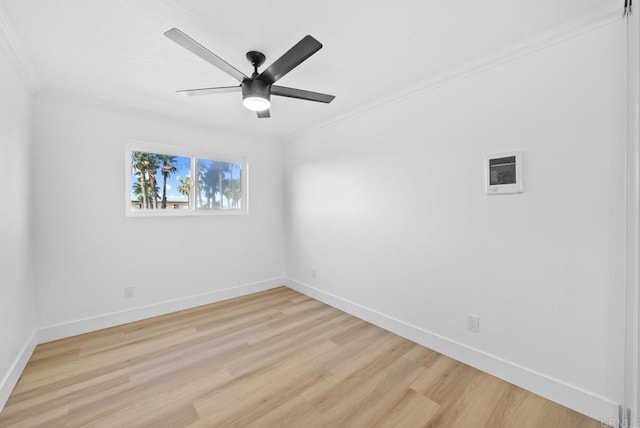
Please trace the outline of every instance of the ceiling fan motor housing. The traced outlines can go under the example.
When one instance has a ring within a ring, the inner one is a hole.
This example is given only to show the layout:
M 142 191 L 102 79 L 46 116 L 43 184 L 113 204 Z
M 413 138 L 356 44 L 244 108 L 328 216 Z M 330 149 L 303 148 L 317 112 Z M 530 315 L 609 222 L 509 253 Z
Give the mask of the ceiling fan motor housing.
M 242 90 L 243 99 L 243 103 L 246 107 L 250 99 L 257 99 L 266 100 L 265 108 L 269 107 L 271 91 L 271 85 L 261 80 L 256 78 L 257 79 L 244 79 L 241 84 Z M 256 109 L 248 107 L 254 110 Z

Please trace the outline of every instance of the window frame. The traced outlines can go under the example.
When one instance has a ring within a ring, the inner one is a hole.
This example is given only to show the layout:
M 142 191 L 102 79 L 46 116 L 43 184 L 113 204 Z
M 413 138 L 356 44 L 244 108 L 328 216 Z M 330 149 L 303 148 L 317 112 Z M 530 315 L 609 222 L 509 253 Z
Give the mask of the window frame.
M 132 141 L 126 144 L 125 153 L 125 178 L 124 182 L 125 190 L 125 217 L 187 216 L 209 216 L 248 215 L 248 161 L 246 156 L 233 156 L 198 150 L 191 150 L 181 146 L 169 145 L 136 141 Z M 132 209 L 131 194 L 131 189 L 133 185 L 132 176 L 132 152 L 141 152 L 190 158 L 190 175 L 192 179 L 192 186 L 188 201 L 189 209 L 158 209 L 138 210 Z M 197 159 L 212 160 L 210 161 L 240 164 L 240 173 L 241 191 L 240 208 L 214 209 L 200 209 L 196 207 L 196 197 L 199 186 L 197 178 Z

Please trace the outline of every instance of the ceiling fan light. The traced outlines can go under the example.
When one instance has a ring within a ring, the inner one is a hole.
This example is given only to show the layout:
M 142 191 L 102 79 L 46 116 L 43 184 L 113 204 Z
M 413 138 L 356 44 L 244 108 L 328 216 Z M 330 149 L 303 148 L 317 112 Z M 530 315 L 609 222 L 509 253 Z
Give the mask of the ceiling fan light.
M 266 110 L 270 108 L 270 101 L 265 98 L 257 96 L 248 96 L 243 99 L 243 105 L 250 110 L 255 111 L 262 111 Z
M 253 78 L 255 79 L 246 79 L 241 83 L 243 99 L 243 105 L 250 110 L 255 111 L 264 111 L 269 109 L 270 105 L 270 85 L 263 81 Z

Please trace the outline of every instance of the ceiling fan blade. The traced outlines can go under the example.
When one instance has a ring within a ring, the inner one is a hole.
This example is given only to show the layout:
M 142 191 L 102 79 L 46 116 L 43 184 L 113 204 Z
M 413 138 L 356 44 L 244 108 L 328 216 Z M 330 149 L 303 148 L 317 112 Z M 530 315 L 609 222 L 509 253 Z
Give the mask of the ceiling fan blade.
M 322 48 L 322 44 L 311 36 L 307 35 L 266 69 L 258 76 L 259 79 L 270 84 L 274 83 L 281 78 L 316 52 Z
M 245 74 L 235 68 L 219 57 L 175 27 L 163 33 L 165 36 L 179 45 L 203 59 L 241 82 L 247 77 Z
M 222 87 L 206 88 L 183 90 L 175 91 L 179 94 L 185 96 L 198 96 L 215 94 L 235 92 L 241 92 L 241 86 L 233 86 L 229 87 Z
M 270 112 L 267 108 L 267 110 L 261 111 L 257 111 L 257 114 L 258 118 L 270 118 Z
M 271 95 L 275 95 L 306 100 L 326 103 L 330 103 L 335 97 L 334 95 L 331 95 L 293 88 L 279 86 L 273 85 L 271 88 Z

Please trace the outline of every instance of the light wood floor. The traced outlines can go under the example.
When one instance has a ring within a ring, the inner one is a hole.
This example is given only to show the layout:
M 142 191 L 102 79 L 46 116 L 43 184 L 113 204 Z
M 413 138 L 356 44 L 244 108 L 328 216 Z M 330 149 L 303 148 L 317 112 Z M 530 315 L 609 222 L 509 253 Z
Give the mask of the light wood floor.
M 363 427 L 581 427 L 601 427 L 600 423 L 291 290 L 280 288 L 147 320 L 40 345 L 36 349 L 0 417 L 0 427 L 139 427 L 272 427 L 287 426 L 304 428 L 330 426 Z

